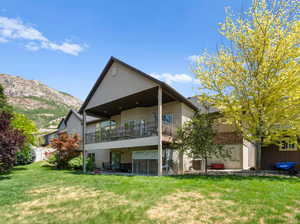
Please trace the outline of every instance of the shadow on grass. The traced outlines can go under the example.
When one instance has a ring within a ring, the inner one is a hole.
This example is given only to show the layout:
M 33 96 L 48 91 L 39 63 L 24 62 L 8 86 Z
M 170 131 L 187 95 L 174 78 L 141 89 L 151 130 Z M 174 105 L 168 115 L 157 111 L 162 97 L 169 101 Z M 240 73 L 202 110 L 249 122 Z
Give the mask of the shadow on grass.
M 278 181 L 291 182 L 300 183 L 300 178 L 295 177 L 283 176 L 284 177 L 276 176 L 251 176 L 231 175 L 205 175 L 201 174 L 201 175 L 194 174 L 190 174 L 188 175 L 177 175 L 169 176 L 170 178 L 181 179 L 195 179 L 212 180 L 216 181 L 233 180 L 241 181 L 246 180 L 261 180 L 274 181 Z
M 17 166 L 13 168 L 12 167 L 11 172 L 16 171 L 23 171 L 28 169 L 24 167 L 19 167 Z
M 11 176 L 10 176 L 6 174 L 4 175 L 0 175 L 0 181 L 5 180 L 11 179 Z
M 20 165 L 21 166 L 16 166 L 11 169 L 8 171 L 4 173 L 0 173 L 0 181 L 3 180 L 11 179 L 11 175 L 15 173 L 15 172 L 28 170 L 28 169 Z

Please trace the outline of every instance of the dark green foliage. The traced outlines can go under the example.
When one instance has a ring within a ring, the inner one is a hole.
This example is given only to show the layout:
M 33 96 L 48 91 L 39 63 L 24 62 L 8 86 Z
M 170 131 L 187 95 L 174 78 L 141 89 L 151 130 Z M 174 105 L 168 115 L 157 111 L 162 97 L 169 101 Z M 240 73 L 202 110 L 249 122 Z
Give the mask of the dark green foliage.
M 31 120 L 35 121 L 35 122 L 39 128 L 41 128 L 48 127 L 49 123 L 54 120 L 58 118 L 64 117 L 68 112 L 70 108 L 68 106 L 61 104 L 57 104 L 56 102 L 42 98 L 37 97 L 33 96 L 27 96 L 29 97 L 24 97 L 32 100 L 40 102 L 43 106 L 43 108 L 33 109 L 31 110 L 25 109 L 20 107 L 16 107 L 14 108 L 16 112 L 24 114 Z
M 4 93 L 4 87 L 3 89 L 2 85 L 0 85 L 0 112 L 2 111 L 6 111 L 10 112 L 12 111 L 12 107 L 7 103 L 7 99 Z
M 35 153 L 30 146 L 26 146 L 22 148 L 23 149 L 17 152 L 16 165 L 26 165 L 31 163 L 34 162 L 35 158 Z
M 95 164 L 95 160 L 94 156 L 91 156 L 95 154 L 90 154 L 87 158 L 87 160 L 86 167 L 87 171 L 94 171 L 95 167 L 96 169 Z

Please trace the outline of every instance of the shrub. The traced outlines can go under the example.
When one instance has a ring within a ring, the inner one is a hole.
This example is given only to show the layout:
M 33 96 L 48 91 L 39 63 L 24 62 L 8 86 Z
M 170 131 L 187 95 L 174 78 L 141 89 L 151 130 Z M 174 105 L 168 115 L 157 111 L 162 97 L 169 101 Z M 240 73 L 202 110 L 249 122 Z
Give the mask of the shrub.
M 57 159 L 56 164 L 57 168 L 61 168 L 63 169 L 68 168 L 68 162 L 72 159 L 76 157 L 80 154 L 79 147 L 80 138 L 77 134 L 73 135 L 69 135 L 65 133 L 60 135 L 59 136 L 59 137 L 52 140 L 51 146 L 58 150 L 56 151 Z
M 47 157 L 47 161 L 50 165 L 57 166 L 58 160 L 57 153 L 55 152 L 51 152 L 53 153 L 48 153 Z
M 83 160 L 82 155 L 79 156 L 72 159 L 68 162 L 68 168 L 77 170 L 82 169 L 83 165 Z
M 89 171 L 94 171 L 95 167 L 96 169 L 94 159 L 92 157 L 88 157 L 87 160 L 86 165 L 86 169 Z
M 24 146 L 22 150 L 17 152 L 16 165 L 24 165 L 29 164 L 33 162 L 34 162 L 36 156 L 34 150 L 29 146 Z
M 14 166 L 16 162 L 16 154 L 23 145 L 25 140 L 25 137 L 20 131 L 13 128 L 11 126 L 12 115 L 10 113 L 6 112 L 1 112 L 0 115 L 0 173 L 6 172 Z
M 68 162 L 68 168 L 72 169 L 79 170 L 83 169 L 83 158 L 82 153 L 81 155 L 72 159 Z M 86 167 L 87 171 L 95 171 L 93 170 L 97 167 L 95 167 L 94 158 L 93 158 L 89 156 L 88 155 L 86 163 Z

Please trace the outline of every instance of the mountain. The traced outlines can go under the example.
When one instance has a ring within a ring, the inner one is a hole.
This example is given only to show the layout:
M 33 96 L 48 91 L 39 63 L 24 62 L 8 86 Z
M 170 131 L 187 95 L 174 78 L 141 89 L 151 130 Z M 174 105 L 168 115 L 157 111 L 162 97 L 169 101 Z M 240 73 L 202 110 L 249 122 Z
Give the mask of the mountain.
M 28 116 L 31 120 L 35 121 L 37 125 L 40 129 L 44 131 L 52 129 L 56 127 L 62 117 L 64 117 L 71 108 L 78 109 L 82 103 L 79 99 L 67 93 L 62 92 L 51 88 L 45 85 L 38 81 L 34 80 L 26 80 L 18 76 L 14 76 L 5 74 L 0 74 L 0 83 L 4 88 L 5 93 L 8 98 L 9 104 L 13 106 L 17 112 L 23 113 Z

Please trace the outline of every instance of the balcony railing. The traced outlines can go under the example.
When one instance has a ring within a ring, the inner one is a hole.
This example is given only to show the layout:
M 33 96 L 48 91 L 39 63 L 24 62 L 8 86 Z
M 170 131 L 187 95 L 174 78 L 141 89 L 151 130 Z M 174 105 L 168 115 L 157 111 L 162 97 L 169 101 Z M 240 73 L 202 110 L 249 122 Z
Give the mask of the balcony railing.
M 110 129 L 102 129 L 102 130 L 86 134 L 86 144 L 91 144 L 96 143 L 113 141 L 129 139 L 141 138 L 144 137 L 157 136 L 157 122 L 147 122 L 143 123 L 138 124 L 119 127 L 114 128 Z M 166 136 L 172 136 L 173 134 L 173 125 L 163 123 L 162 128 L 162 134 Z

